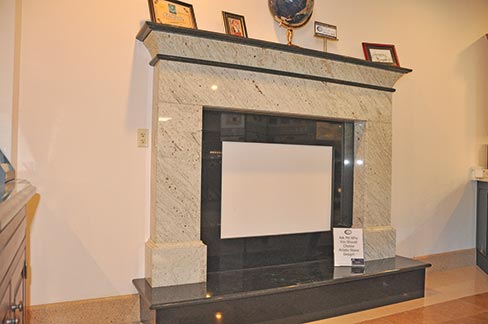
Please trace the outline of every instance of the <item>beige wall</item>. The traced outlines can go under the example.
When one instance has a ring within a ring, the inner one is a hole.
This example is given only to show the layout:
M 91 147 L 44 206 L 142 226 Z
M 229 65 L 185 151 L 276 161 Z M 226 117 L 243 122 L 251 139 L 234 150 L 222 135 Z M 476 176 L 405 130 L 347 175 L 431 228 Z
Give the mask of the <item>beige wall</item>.
M 16 154 L 18 99 L 18 75 L 20 48 L 20 11 L 21 0 L 0 0 L 0 97 L 0 149 L 5 153 L 13 164 L 16 159 Z
M 38 186 L 41 202 L 33 223 L 31 244 L 32 304 L 37 304 L 132 293 L 131 279 L 143 276 L 143 256 L 149 218 L 149 150 L 136 148 L 136 128 L 149 127 L 152 73 L 147 64 L 150 58 L 143 46 L 134 39 L 141 23 L 148 18 L 147 1 L 88 0 L 81 2 L 24 0 L 22 34 L 19 160 L 20 176 L 29 179 Z M 414 256 L 474 247 L 474 188 L 468 180 L 469 168 L 480 161 L 480 144 L 488 142 L 486 125 L 488 41 L 483 37 L 488 30 L 488 2 L 483 0 L 421 0 L 399 1 L 319 0 L 312 20 L 338 25 L 340 42 L 328 44 L 330 52 L 363 58 L 361 41 L 396 44 L 400 62 L 415 71 L 399 80 L 394 100 L 393 222 L 398 231 L 398 254 Z M 223 31 L 220 10 L 246 15 L 249 37 L 284 42 L 286 33 L 273 22 L 264 0 L 193 0 L 199 29 Z M 297 45 L 321 50 L 321 40 L 313 38 L 311 23 L 295 33 Z

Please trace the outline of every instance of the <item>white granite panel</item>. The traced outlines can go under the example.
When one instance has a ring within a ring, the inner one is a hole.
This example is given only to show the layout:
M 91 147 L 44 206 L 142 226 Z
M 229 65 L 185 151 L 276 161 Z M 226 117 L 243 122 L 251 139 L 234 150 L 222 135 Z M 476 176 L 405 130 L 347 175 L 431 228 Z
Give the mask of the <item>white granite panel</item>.
M 201 179 L 201 141 L 202 119 L 202 107 L 164 103 L 160 103 L 158 107 L 158 115 L 153 117 L 158 120 L 157 132 L 156 153 L 157 163 L 153 178 L 156 183 L 157 194 L 155 204 L 156 213 L 154 222 L 156 229 L 151 238 L 156 242 L 182 242 L 200 240 L 200 213 Z
M 384 226 L 380 227 L 368 227 L 363 229 L 364 237 L 364 250 L 365 260 L 369 261 L 388 258 L 395 257 L 396 253 L 396 231 L 390 226 Z
M 391 121 L 391 93 L 308 80 L 214 67 L 201 66 L 184 63 L 170 62 L 161 62 L 156 66 L 161 79 L 158 89 L 161 101 L 194 105 L 222 107 L 308 116 L 326 117 L 334 119 Z M 218 87 L 217 91 L 210 90 L 213 85 Z
M 152 287 L 157 287 L 204 282 L 206 281 L 206 246 L 200 241 L 192 241 L 181 243 L 156 244 L 150 240 L 146 244 L 146 260 L 145 271 L 146 278 Z
M 365 133 L 367 144 L 367 148 L 365 156 L 366 184 L 367 188 L 366 193 L 366 206 L 363 226 L 367 227 L 386 226 L 391 224 L 391 206 L 392 158 L 392 129 L 390 123 L 370 122 L 366 124 L 367 131 Z
M 364 162 L 367 146 L 365 141 L 366 139 L 363 135 L 364 133 L 366 122 L 360 121 L 355 123 L 355 133 L 354 150 L 355 154 L 354 169 L 353 205 L 353 227 L 362 229 L 365 210 L 365 194 L 367 190 L 366 179 L 366 171 L 363 164 L 360 161 Z
M 146 276 L 154 287 L 205 281 L 206 269 L 206 247 L 200 240 L 201 154 L 202 107 L 213 107 L 251 112 L 259 112 L 355 121 L 355 146 L 353 227 L 364 228 L 365 257 L 369 260 L 393 257 L 395 253 L 395 230 L 390 226 L 391 192 L 391 144 L 392 94 L 387 92 L 275 75 L 177 62 L 159 61 L 156 66 L 154 81 L 152 181 L 151 238 L 146 245 Z M 403 74 L 353 64 L 225 42 L 153 31 L 144 42 L 154 56 L 158 53 L 247 65 L 328 77 L 390 87 Z
M 265 68 L 283 71 L 313 75 L 387 87 L 391 87 L 403 74 L 391 71 L 332 60 L 330 60 L 275 50 L 197 37 L 186 35 L 171 34 L 166 32 L 151 32 L 144 42 L 153 57 L 159 54 L 171 55 L 213 61 Z

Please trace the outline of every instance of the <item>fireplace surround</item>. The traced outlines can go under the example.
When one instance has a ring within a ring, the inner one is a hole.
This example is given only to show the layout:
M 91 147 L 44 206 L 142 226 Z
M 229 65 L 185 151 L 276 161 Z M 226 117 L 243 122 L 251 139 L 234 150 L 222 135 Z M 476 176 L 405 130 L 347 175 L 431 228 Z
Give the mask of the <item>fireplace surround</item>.
M 201 178 L 203 107 L 235 110 L 248 113 L 294 116 L 304 118 L 346 121 L 354 124 L 354 168 L 352 218 L 352 227 L 363 228 L 365 257 L 367 261 L 395 257 L 395 231 L 391 225 L 391 203 L 392 103 L 393 85 L 408 69 L 371 63 L 362 60 L 255 40 L 238 38 L 210 32 L 146 23 L 138 35 L 153 57 L 151 63 L 154 67 L 154 94 L 152 134 L 151 239 L 146 243 L 146 280 L 154 287 L 205 282 L 207 271 L 207 248 L 201 238 Z
M 149 50 L 154 68 L 154 85 L 152 122 L 151 235 L 146 245 L 146 278 L 134 280 L 141 302 L 141 323 L 301 323 L 424 296 L 425 270 L 428 264 L 395 256 L 395 231 L 391 225 L 392 96 L 395 82 L 410 69 L 372 63 L 353 58 L 261 41 L 146 22 L 137 37 Z M 342 171 L 333 185 L 334 197 L 341 201 L 335 206 L 331 226 L 363 228 L 366 264 L 362 273 L 356 273 L 349 267 L 334 267 L 330 254 L 331 232 L 325 232 L 224 240 L 220 239 L 219 200 L 219 175 L 208 178 L 208 173 L 220 172 L 219 168 L 208 168 L 211 154 L 219 155 L 223 139 L 251 141 L 269 143 L 294 142 L 298 144 L 319 145 L 342 127 L 341 150 L 333 142 L 335 165 L 341 164 Z M 240 116 L 250 123 L 251 132 L 220 127 L 216 139 L 209 141 L 209 126 L 224 115 Z M 272 130 L 277 119 L 282 123 L 315 130 L 297 134 L 282 133 L 255 131 L 264 127 Z M 220 114 L 216 119 L 208 118 L 213 114 Z

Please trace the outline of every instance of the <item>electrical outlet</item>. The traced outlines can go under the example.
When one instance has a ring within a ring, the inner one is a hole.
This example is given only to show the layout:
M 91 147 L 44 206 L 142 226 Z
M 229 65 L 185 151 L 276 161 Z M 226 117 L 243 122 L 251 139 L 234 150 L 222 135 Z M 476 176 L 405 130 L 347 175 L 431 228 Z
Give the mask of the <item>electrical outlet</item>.
M 149 137 L 148 139 L 149 134 L 149 130 L 147 129 L 137 129 L 137 147 L 148 147 Z

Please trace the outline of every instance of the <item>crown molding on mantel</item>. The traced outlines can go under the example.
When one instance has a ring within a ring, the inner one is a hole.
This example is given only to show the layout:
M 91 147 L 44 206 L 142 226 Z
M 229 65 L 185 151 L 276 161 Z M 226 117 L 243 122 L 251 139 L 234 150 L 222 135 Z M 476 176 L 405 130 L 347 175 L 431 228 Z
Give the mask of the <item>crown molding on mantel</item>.
M 136 37 L 139 41 L 144 42 L 148 36 L 153 31 L 158 31 L 216 40 L 232 43 L 236 43 L 248 46 L 258 47 L 266 49 L 271 49 L 313 57 L 326 59 L 340 62 L 349 63 L 370 67 L 377 69 L 391 71 L 405 74 L 413 71 L 412 69 L 377 63 L 368 61 L 361 59 L 325 52 L 294 46 L 289 46 L 284 44 L 249 38 L 244 38 L 210 31 L 186 28 L 163 24 L 157 24 L 152 22 L 146 21 L 140 30 Z
M 225 68 L 229 69 L 275 75 L 302 79 L 385 92 L 396 92 L 393 86 L 401 76 L 413 70 L 325 52 L 259 40 L 239 37 L 220 33 L 146 22 L 137 35 L 137 39 L 144 43 L 153 57 L 150 63 L 153 67 L 160 61 L 176 62 Z

